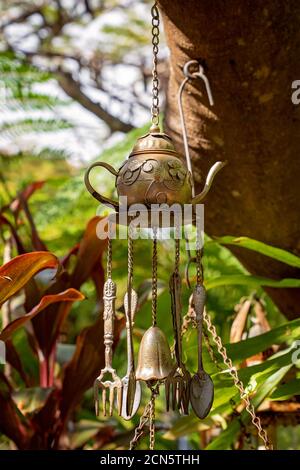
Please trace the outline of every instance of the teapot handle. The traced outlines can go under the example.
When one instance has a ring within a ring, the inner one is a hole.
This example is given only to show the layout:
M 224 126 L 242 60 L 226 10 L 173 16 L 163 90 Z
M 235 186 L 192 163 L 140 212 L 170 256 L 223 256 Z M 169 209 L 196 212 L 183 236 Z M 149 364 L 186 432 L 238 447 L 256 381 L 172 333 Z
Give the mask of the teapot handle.
M 103 167 L 115 176 L 118 176 L 118 172 L 110 165 L 108 163 L 102 162 L 96 162 L 91 165 L 88 168 L 85 174 L 84 179 L 85 184 L 87 189 L 93 197 L 102 203 L 108 206 L 113 206 L 118 213 L 119 208 L 119 204 L 118 201 L 115 201 L 98 193 L 93 187 L 90 182 L 89 176 L 92 169 L 96 167 Z

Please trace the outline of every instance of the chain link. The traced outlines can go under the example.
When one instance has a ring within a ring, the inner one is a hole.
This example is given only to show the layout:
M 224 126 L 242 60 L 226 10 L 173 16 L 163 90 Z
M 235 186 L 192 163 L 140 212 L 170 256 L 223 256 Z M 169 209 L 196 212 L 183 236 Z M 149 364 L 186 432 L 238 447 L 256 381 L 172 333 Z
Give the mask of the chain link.
M 134 251 L 133 240 L 131 236 L 131 234 L 129 231 L 128 236 L 128 280 L 131 284 L 133 277 L 133 271 L 134 261 L 133 259 L 134 255 Z
M 157 67 L 158 62 L 159 40 L 159 24 L 160 26 L 159 11 L 155 2 L 151 9 L 152 23 L 152 47 L 153 57 L 152 80 L 152 95 L 151 118 L 152 124 L 157 127 L 159 123 L 159 83 Z
M 150 407 L 149 426 L 149 448 L 150 450 L 154 450 L 155 444 L 155 402 L 156 398 L 155 389 L 151 388 L 151 394 Z
M 263 429 L 260 418 L 256 415 L 254 407 L 249 398 L 242 381 L 239 379 L 237 371 L 227 353 L 227 351 L 216 331 L 216 327 L 212 324 L 211 317 L 204 308 L 203 319 L 208 332 L 210 333 L 220 355 L 222 356 L 223 362 L 227 367 L 236 387 L 239 391 L 241 399 L 245 404 L 245 409 L 250 416 L 252 423 L 258 431 L 258 435 L 263 442 L 266 449 L 269 450 L 273 450 L 273 446 L 265 430 Z M 195 315 L 193 311 L 192 296 L 190 298 L 188 311 L 184 318 L 181 332 L 182 336 L 187 330 L 190 323 L 194 326 L 194 321 Z M 203 249 L 198 249 L 196 252 L 197 276 L 197 283 L 203 283 L 203 268 L 202 261 Z M 213 349 L 211 346 L 207 333 L 205 333 L 205 338 L 208 345 L 208 351 L 214 363 L 218 363 Z M 220 366 L 217 367 L 220 371 Z
M 153 231 L 154 238 L 153 239 L 152 266 L 152 326 L 156 326 L 157 304 L 157 234 L 155 228 Z
M 175 265 L 174 269 L 176 274 L 179 274 L 180 256 L 180 240 L 181 239 L 177 238 L 175 240 Z
M 150 402 L 146 405 L 143 413 L 140 418 L 138 426 L 135 429 L 134 436 L 132 440 L 130 441 L 130 445 L 129 449 L 131 450 L 135 449 L 144 433 L 144 429 L 149 420 L 151 404 L 151 399 Z
M 212 323 L 210 315 L 204 310 L 203 318 L 208 330 L 212 337 L 217 347 L 219 354 L 222 356 L 224 364 L 226 365 L 235 385 L 239 391 L 241 399 L 244 401 L 246 410 L 250 416 L 253 424 L 256 428 L 259 436 L 262 440 L 267 450 L 273 450 L 273 446 L 269 439 L 266 431 L 262 427 L 260 418 L 256 415 L 254 407 L 250 400 L 248 395 L 241 380 L 239 379 L 236 368 L 233 365 L 231 359 L 227 356 L 227 352 L 225 347 L 222 343 L 221 337 L 217 334 L 215 326 Z
M 204 327 L 203 330 L 203 334 L 205 341 L 206 345 L 210 358 L 216 367 L 219 372 L 223 372 L 224 370 L 220 365 L 218 359 L 214 350 L 210 342 L 210 338 L 206 329 L 206 327 Z
M 155 440 L 155 428 L 154 424 L 155 416 L 155 400 L 159 393 L 159 384 L 153 387 L 149 386 L 151 393 L 151 399 L 145 407 L 144 411 L 140 418 L 139 423 L 135 430 L 133 439 L 130 441 L 130 445 L 129 449 L 134 450 L 137 446 L 140 440 L 144 433 L 145 427 L 149 421 L 150 425 L 149 424 L 150 441 L 150 450 L 154 450 Z M 152 420 L 152 425 L 150 424 Z
M 112 278 L 112 241 L 109 237 L 108 239 L 107 252 L 107 278 L 110 279 Z

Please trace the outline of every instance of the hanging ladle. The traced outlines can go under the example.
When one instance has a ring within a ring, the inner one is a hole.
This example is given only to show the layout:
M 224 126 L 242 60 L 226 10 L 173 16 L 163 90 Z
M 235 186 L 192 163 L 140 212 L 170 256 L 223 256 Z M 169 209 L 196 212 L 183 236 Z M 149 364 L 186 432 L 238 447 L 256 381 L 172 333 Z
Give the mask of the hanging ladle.
M 208 373 L 206 373 L 203 367 L 202 356 L 202 338 L 203 318 L 203 314 L 206 297 L 206 292 L 204 286 L 201 284 L 197 284 L 194 290 L 193 297 L 198 333 L 198 370 L 191 380 L 190 389 L 190 402 L 195 413 L 200 419 L 204 419 L 210 411 L 214 397 L 214 386 L 211 378 Z

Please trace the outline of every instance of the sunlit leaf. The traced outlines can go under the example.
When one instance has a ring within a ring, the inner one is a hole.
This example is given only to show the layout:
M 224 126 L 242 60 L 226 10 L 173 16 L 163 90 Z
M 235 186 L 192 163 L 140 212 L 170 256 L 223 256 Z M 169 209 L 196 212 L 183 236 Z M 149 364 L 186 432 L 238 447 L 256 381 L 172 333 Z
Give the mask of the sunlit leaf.
M 220 244 L 227 245 L 231 245 L 240 246 L 257 252 L 281 262 L 291 266 L 300 268 L 300 257 L 299 257 L 288 251 L 284 250 L 280 248 L 274 247 L 259 241 L 247 237 L 243 237 L 223 236 L 225 237 L 214 238 L 214 241 Z
M 57 268 L 59 263 L 57 257 L 48 252 L 34 252 L 32 253 L 23 254 L 16 257 L 4 265 L 0 269 L 0 305 L 4 303 L 8 299 L 21 289 L 34 275 L 43 269 L 48 268 Z
M 52 388 L 31 387 L 33 388 L 28 388 L 20 390 L 13 391 L 12 396 L 19 410 L 24 414 L 39 410 L 45 403 L 48 397 L 52 390 Z
M 291 341 L 300 337 L 300 318 L 292 321 L 288 322 L 261 335 L 246 339 L 234 344 L 227 344 L 226 346 L 228 354 L 232 360 L 241 362 L 243 360 L 267 349 L 274 344 L 281 344 L 287 341 Z
M 225 431 L 222 431 L 220 435 L 211 442 L 206 448 L 208 450 L 225 450 L 230 448 L 240 430 L 240 419 L 246 425 L 251 419 L 250 415 L 244 410 L 238 418 L 237 417 L 232 420 Z M 281 368 L 264 381 L 257 391 L 256 395 L 252 399 L 252 404 L 256 409 L 262 402 L 272 391 L 276 386 L 283 378 L 292 366 L 292 364 L 286 366 Z
M 281 401 L 287 400 L 296 395 L 299 396 L 300 394 L 300 379 L 298 378 L 299 379 L 294 379 L 285 384 L 280 385 L 272 394 L 269 398 L 272 400 Z
M 84 295 L 75 289 L 71 288 L 65 291 L 58 294 L 52 295 L 45 295 L 41 300 L 31 311 L 24 315 L 14 320 L 6 326 L 0 334 L 0 340 L 4 341 L 8 338 L 19 328 L 25 324 L 25 323 L 33 318 L 51 304 L 61 302 L 72 302 L 84 299 Z
M 288 278 L 279 280 L 275 280 L 268 278 L 257 276 L 238 274 L 234 274 L 232 275 L 221 275 L 214 279 L 208 279 L 205 283 L 207 290 L 210 290 L 215 288 L 224 286 L 243 285 L 248 286 L 252 288 L 264 287 L 287 288 L 300 288 L 300 279 Z

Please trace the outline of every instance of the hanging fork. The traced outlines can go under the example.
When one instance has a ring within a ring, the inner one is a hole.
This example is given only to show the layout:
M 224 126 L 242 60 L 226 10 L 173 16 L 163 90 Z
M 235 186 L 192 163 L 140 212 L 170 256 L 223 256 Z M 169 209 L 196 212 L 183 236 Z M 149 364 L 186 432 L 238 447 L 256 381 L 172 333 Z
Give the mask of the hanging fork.
M 96 379 L 94 383 L 94 390 L 95 410 L 97 417 L 99 414 L 99 391 L 102 390 L 102 397 L 103 415 L 106 416 L 107 406 L 107 393 L 108 391 L 109 411 L 109 415 L 112 416 L 115 394 L 117 399 L 117 406 L 118 414 L 121 415 L 123 383 L 112 366 L 112 350 L 114 335 L 115 300 L 116 298 L 116 283 L 110 278 L 108 278 L 104 285 L 104 293 L 103 297 L 104 303 L 104 312 L 103 316 L 104 320 L 104 334 L 105 356 L 105 367 L 101 370 L 100 374 Z M 104 380 L 105 374 L 111 374 L 112 380 Z
M 170 394 L 171 396 L 171 406 L 174 411 L 177 408 L 185 414 L 188 414 L 189 398 L 189 389 L 191 377 L 182 360 L 181 320 L 181 278 L 179 273 L 175 271 L 171 274 L 169 286 L 171 297 L 171 306 L 175 344 L 175 352 L 176 364 L 175 366 L 167 378 L 165 383 L 166 399 L 166 408 L 169 412 L 170 404 Z

